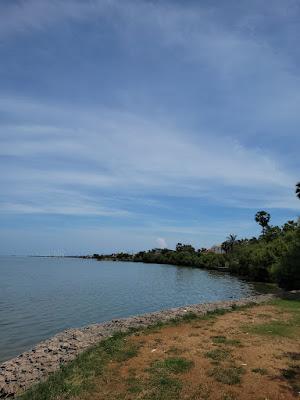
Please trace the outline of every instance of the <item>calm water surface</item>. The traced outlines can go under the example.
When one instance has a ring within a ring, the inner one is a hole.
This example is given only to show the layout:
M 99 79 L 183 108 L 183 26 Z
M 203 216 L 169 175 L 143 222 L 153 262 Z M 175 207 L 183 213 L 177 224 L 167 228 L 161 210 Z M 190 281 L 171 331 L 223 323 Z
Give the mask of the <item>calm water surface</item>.
M 229 275 L 192 268 L 153 264 L 110 262 L 99 262 L 94 260 L 50 258 L 0 257 L 0 362 L 15 356 L 39 342 L 66 328 L 75 327 L 116 318 L 189 304 L 207 302 L 244 297 L 255 293 L 254 286 Z

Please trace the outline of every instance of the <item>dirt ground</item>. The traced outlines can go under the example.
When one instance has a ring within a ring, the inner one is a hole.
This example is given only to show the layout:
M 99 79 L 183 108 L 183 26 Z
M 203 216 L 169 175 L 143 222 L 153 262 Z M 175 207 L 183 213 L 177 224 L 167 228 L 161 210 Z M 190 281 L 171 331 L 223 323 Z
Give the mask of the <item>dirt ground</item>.
M 154 330 L 135 334 L 124 339 L 138 350 L 135 356 L 122 362 L 111 361 L 105 375 L 96 383 L 92 394 L 79 398 L 100 400 L 117 399 L 147 399 L 152 400 L 182 399 L 195 400 L 199 399 L 226 400 L 291 400 L 300 399 L 300 331 L 297 322 L 293 327 L 293 315 L 289 309 L 275 305 L 260 305 L 228 313 L 211 318 L 197 319 Z M 285 329 L 286 322 L 291 328 Z

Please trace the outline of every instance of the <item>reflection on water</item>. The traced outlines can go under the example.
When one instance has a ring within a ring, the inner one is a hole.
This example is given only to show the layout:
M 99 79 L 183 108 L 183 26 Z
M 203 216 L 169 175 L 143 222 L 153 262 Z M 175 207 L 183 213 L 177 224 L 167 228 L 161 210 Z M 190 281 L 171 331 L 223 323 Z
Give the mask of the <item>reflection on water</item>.
M 0 265 L 0 362 L 12 357 L 29 348 L 38 342 L 64 329 L 112 319 L 132 315 L 189 304 L 239 298 L 253 294 L 255 290 L 252 285 L 235 277 L 223 273 L 207 271 L 194 268 L 152 264 L 111 262 L 98 262 L 94 260 L 50 258 L 1 257 Z

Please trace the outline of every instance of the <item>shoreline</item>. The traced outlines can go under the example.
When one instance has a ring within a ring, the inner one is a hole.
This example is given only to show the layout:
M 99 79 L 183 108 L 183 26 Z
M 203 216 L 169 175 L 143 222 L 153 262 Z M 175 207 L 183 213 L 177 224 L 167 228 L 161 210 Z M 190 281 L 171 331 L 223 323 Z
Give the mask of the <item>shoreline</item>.
M 231 310 L 236 307 L 263 303 L 276 298 L 276 294 L 262 294 L 236 300 L 197 304 L 168 309 L 131 317 L 116 319 L 102 323 L 89 325 L 82 328 L 72 328 L 59 333 L 52 337 L 39 343 L 31 349 L 12 359 L 4 362 L 0 366 L 0 398 L 13 397 L 21 392 L 28 389 L 35 384 L 45 380 L 50 374 L 58 370 L 64 364 L 75 359 L 80 354 L 89 348 L 118 332 L 127 332 L 133 329 L 141 329 L 146 328 L 159 322 L 166 323 L 173 319 L 179 319 L 190 313 L 202 316 L 210 312 L 218 310 Z

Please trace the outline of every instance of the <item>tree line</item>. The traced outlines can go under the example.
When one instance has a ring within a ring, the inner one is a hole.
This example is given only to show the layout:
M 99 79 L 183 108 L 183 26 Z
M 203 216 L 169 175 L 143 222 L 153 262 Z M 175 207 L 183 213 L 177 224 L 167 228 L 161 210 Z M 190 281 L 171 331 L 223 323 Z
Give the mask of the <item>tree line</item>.
M 131 261 L 149 263 L 169 264 L 195 267 L 218 270 L 226 270 L 233 274 L 245 277 L 254 281 L 277 283 L 281 287 L 289 290 L 296 289 L 300 289 L 300 223 L 291 220 L 280 226 L 273 226 L 270 224 L 271 216 L 268 212 L 261 210 L 256 213 L 254 218 L 261 228 L 261 235 L 257 237 L 238 239 L 236 234 L 230 234 L 221 245 L 219 251 L 213 251 L 205 248 L 195 249 L 191 244 L 186 244 L 178 243 L 175 250 L 165 249 L 154 249 L 147 251 L 142 251 L 133 255 L 126 253 L 120 253 L 107 256 L 93 255 L 98 259 L 112 259 L 122 261 Z M 300 200 L 300 182 L 296 184 L 296 195 Z

